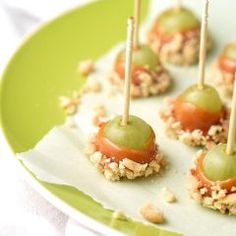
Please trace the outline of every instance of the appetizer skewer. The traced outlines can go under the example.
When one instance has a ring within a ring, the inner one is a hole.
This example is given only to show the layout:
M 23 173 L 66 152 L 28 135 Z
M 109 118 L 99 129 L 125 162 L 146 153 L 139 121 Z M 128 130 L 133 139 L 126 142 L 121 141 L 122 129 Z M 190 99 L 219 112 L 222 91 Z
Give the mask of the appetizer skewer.
M 231 97 L 233 92 L 234 76 L 236 72 L 236 43 L 230 43 L 225 46 L 223 51 L 217 59 L 214 65 L 213 72 L 213 81 L 216 85 L 222 92 L 225 96 Z
M 179 65 L 191 65 L 197 63 L 199 57 L 200 35 L 200 31 L 201 25 L 199 20 L 192 11 L 182 6 L 181 5 L 180 1 L 177 1 L 176 6 L 166 10 L 158 16 L 153 25 L 148 35 L 148 40 L 151 47 L 156 53 L 160 55 L 162 62 L 168 62 Z M 212 46 L 212 40 L 208 36 L 207 50 L 210 50 Z
M 208 148 L 214 144 L 222 143 L 226 142 L 228 122 L 228 111 L 224 106 L 217 91 L 212 87 L 204 83 L 205 75 L 206 40 L 208 9 L 208 0 L 206 2 L 203 14 L 203 19 L 201 31 L 200 59 L 199 66 L 199 77 L 197 85 L 192 85 L 176 98 L 172 99 L 167 102 L 167 105 L 160 114 L 162 119 L 165 121 L 168 135 L 181 141 L 191 146 L 205 146 Z
M 133 18 L 129 18 L 128 23 L 128 35 L 126 51 L 125 70 L 125 82 L 124 111 L 123 116 L 118 116 L 107 122 L 101 124 L 97 133 L 91 143 L 93 145 L 94 149 L 90 155 L 90 159 L 95 165 L 100 172 L 104 174 L 106 178 L 113 181 L 117 181 L 123 178 L 132 179 L 143 176 L 147 177 L 152 174 L 159 172 L 163 164 L 162 154 L 159 152 L 158 147 L 155 142 L 155 135 L 153 129 L 143 120 L 135 116 L 129 115 L 130 94 L 131 76 L 132 46 L 133 48 Z
M 192 168 L 188 176 L 188 187 L 190 194 L 193 198 L 204 206 L 212 209 L 217 210 L 224 214 L 236 215 L 236 153 L 235 147 L 236 125 L 236 83 L 234 83 L 234 91 L 230 121 L 228 140 L 227 144 L 219 144 L 207 152 L 205 151 L 201 151 L 197 153 L 197 157 L 194 168 Z
M 168 72 L 163 66 L 158 57 L 147 44 L 140 44 L 139 39 L 139 28 L 140 8 L 141 0 L 135 0 L 135 25 L 134 40 L 133 49 L 132 66 L 131 79 L 132 77 L 131 86 L 131 96 L 135 98 L 153 96 L 165 92 L 169 87 L 171 83 L 171 78 Z M 112 84 L 114 84 L 119 90 L 123 90 L 125 71 L 125 50 L 120 51 L 115 60 L 113 71 L 110 78 Z

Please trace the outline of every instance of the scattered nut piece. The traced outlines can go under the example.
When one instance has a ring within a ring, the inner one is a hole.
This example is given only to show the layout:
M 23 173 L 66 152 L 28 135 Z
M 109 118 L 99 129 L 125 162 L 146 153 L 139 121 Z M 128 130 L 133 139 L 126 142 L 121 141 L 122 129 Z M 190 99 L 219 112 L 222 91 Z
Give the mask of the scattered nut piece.
M 60 96 L 59 99 L 60 106 L 64 109 L 67 115 L 72 115 L 76 112 L 78 104 L 80 103 L 81 99 L 80 94 L 77 92 L 73 92 L 72 97 L 72 98 L 64 96 Z
M 123 221 L 127 220 L 127 218 L 124 213 L 123 211 L 114 211 L 112 215 L 112 218 L 118 220 L 125 220 Z
M 63 108 L 67 107 L 70 103 L 71 101 L 71 99 L 65 96 L 60 96 L 59 98 L 60 106 Z
M 73 101 L 74 100 L 67 97 L 63 96 L 62 96 L 60 97 L 59 98 L 60 106 L 64 109 L 67 115 L 72 115 L 76 112 L 77 106 L 77 104 Z
M 140 208 L 139 212 L 142 216 L 143 218 L 152 223 L 159 224 L 164 223 L 165 220 L 164 217 L 163 213 L 157 208 L 155 207 L 153 203 L 147 203 L 141 208 Z
M 162 194 L 162 195 L 165 201 L 169 203 L 173 203 L 176 202 L 176 197 L 173 192 L 169 189 L 165 187 L 161 190 Z
M 91 80 L 89 80 L 82 89 L 82 91 L 84 94 L 89 93 L 97 93 L 101 91 L 102 87 L 100 83 L 100 82 L 95 79 Z
M 83 75 L 83 76 L 87 76 L 88 75 L 92 72 L 94 68 L 94 64 L 93 60 L 89 59 L 87 60 L 85 60 L 79 63 L 79 65 L 78 69 L 79 73 Z

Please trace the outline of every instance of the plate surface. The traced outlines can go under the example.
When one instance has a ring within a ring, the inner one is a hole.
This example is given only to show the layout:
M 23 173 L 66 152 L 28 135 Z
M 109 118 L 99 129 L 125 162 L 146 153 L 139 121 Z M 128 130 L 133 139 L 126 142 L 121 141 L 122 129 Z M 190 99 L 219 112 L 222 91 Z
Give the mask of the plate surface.
M 21 152 L 33 147 L 52 127 L 63 122 L 65 117 L 58 105 L 58 97 L 61 95 L 70 95 L 72 91 L 79 89 L 85 80 L 76 73 L 76 69 L 79 61 L 88 58 L 96 59 L 104 54 L 117 43 L 125 38 L 127 17 L 133 13 L 133 0 L 101 0 L 71 11 L 59 17 L 41 28 L 24 42 L 11 59 L 2 77 L 1 82 L 0 104 L 1 125 L 7 141 L 14 152 Z M 50 201 L 69 215 L 73 212 L 82 213 L 101 223 L 130 235 L 159 235 L 166 236 L 177 235 L 165 231 L 129 220 L 125 222 L 112 219 L 112 212 L 103 209 L 100 204 L 96 203 L 89 197 L 73 188 L 38 182 L 29 172 L 28 175 L 35 188 L 39 190 Z M 144 17 L 148 8 L 148 1 L 143 1 L 142 17 Z M 76 213 L 72 216 L 76 218 Z

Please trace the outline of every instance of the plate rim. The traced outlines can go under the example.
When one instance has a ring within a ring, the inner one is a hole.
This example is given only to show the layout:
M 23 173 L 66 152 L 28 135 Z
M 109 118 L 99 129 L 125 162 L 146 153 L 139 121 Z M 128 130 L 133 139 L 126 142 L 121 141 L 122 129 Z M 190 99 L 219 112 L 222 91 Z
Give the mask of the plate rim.
M 51 192 L 46 188 L 42 184 L 38 179 L 33 177 L 31 173 L 22 163 L 17 157 L 16 153 L 11 146 L 6 133 L 6 128 L 3 121 L 3 113 L 1 104 L 3 99 L 2 93 L 5 75 L 7 71 L 10 67 L 12 62 L 19 52 L 21 48 L 25 45 L 40 31 L 45 28 L 53 22 L 79 9 L 86 7 L 91 4 L 102 0 L 89 0 L 89 2 L 81 5 L 72 7 L 54 16 L 47 21 L 43 22 L 25 35 L 17 44 L 7 61 L 3 68 L 3 70 L 0 75 L 0 139 L 1 145 L 6 152 L 6 156 L 8 156 L 13 159 L 17 163 L 16 165 L 19 170 L 21 175 L 32 188 L 36 191 L 47 201 L 65 214 L 79 222 L 90 230 L 96 226 L 96 230 L 91 230 L 102 234 L 110 236 L 111 235 L 118 236 L 127 234 L 119 230 L 111 227 L 95 219 L 76 209 L 65 202 L 59 197 Z M 167 233 L 174 233 L 178 236 L 178 233 L 173 231 L 163 230 Z M 136 221 L 132 219 L 133 222 L 139 223 L 141 222 Z M 161 229 L 157 227 L 157 231 Z M 83 193 L 83 194 L 88 196 L 87 194 Z M 91 199 L 96 202 L 98 201 Z M 142 224 L 146 224 L 142 222 Z
M 4 155 L 8 156 L 13 159 L 22 176 L 31 187 L 44 198 L 48 202 L 68 216 L 74 219 L 79 222 L 90 230 L 108 235 L 112 235 L 117 236 L 124 235 L 123 233 L 100 222 L 80 211 L 75 209 L 71 206 L 66 203 L 62 200 L 56 195 L 52 193 L 39 182 L 36 178 L 32 177 L 31 173 L 26 168 L 18 159 L 13 149 L 8 141 L 6 134 L 5 127 L 3 123 L 2 107 L 0 105 L 0 137 L 1 145 L 4 151 Z M 43 29 L 49 25 L 53 22 L 70 13 L 77 10 L 99 1 L 100 0 L 89 0 L 89 2 L 83 4 L 78 6 L 71 7 L 64 11 L 57 14 L 48 20 L 44 22 L 40 23 L 40 25 L 35 27 L 34 29 L 27 33 L 22 38 L 17 44 L 12 53 L 9 57 L 5 65 L 4 65 L 2 73 L 0 75 L 0 102 L 1 102 L 3 86 L 5 74 L 7 70 L 11 65 L 12 61 L 20 50 L 35 34 Z M 95 226 L 97 230 L 92 230 L 91 225 Z

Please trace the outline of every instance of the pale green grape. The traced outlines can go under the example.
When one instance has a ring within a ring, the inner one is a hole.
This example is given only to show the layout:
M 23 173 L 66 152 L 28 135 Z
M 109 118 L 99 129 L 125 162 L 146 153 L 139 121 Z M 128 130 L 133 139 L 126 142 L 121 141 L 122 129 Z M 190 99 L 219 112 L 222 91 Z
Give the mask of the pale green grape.
M 199 27 L 200 25 L 199 21 L 195 15 L 188 9 L 182 7 L 178 11 L 176 8 L 172 8 L 165 11 L 157 18 L 156 22 L 158 23 L 162 33 L 168 35 L 178 32 L 180 32 L 193 29 Z
M 152 129 L 146 122 L 139 118 L 135 116 L 131 116 L 130 115 L 128 124 L 126 126 L 122 126 L 121 123 L 122 118 L 123 117 L 119 116 L 113 119 L 114 120 L 109 121 L 105 128 L 104 136 L 112 142 L 120 147 L 123 147 L 136 150 L 143 150 L 146 148 L 145 146 L 150 138 L 153 132 Z
M 154 70 L 160 63 L 159 59 L 157 56 L 151 49 L 148 45 L 140 45 L 138 49 L 133 51 L 132 62 L 133 64 L 141 66 L 146 66 L 150 69 Z M 117 60 L 124 60 L 125 56 L 125 50 L 121 51 L 117 58 Z
M 199 89 L 197 85 L 194 85 L 189 87 L 178 97 L 182 100 L 186 102 L 188 102 L 200 108 L 213 112 L 217 112 L 221 111 L 222 107 L 222 103 L 219 95 L 215 88 L 211 87 L 213 86 L 206 85 L 201 89 Z
M 236 177 L 236 154 L 231 155 L 227 155 L 226 152 L 226 144 L 219 144 L 210 150 L 204 159 L 203 164 L 203 171 L 207 178 L 208 178 L 213 181 L 223 181 L 232 178 Z

